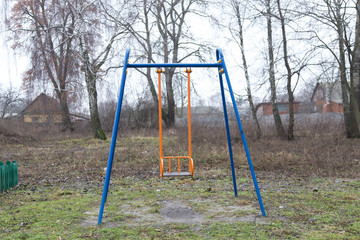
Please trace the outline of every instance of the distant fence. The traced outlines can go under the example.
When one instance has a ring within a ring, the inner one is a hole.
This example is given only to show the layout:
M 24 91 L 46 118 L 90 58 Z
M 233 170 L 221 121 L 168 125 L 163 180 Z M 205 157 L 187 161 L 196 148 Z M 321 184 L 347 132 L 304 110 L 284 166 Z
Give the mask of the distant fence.
M 12 188 L 18 184 L 18 166 L 15 160 L 11 163 L 10 161 L 7 161 L 5 165 L 4 164 L 3 162 L 0 162 L 0 193 Z

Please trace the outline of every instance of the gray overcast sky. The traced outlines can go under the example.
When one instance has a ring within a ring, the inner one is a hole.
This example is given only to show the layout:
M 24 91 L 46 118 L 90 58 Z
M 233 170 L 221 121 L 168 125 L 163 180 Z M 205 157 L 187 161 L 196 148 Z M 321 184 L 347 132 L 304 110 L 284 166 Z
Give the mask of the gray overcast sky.
M 21 75 L 26 69 L 27 64 L 27 60 L 24 56 L 20 56 L 20 54 L 15 55 L 15 52 L 11 48 L 11 43 L 7 41 L 8 37 L 5 31 L 5 27 L 4 22 L 5 15 L 9 16 L 10 12 L 10 6 L 5 7 L 4 0 L 0 0 L 0 10 L 1 14 L 0 25 L 0 87 L 5 88 L 11 85 L 18 87 L 21 86 Z
M 19 54 L 15 54 L 15 52 L 10 48 L 11 44 L 6 43 L 6 37 L 2 31 L 0 39 L 1 48 L 0 55 L 0 59 L 1 87 L 2 88 L 12 85 L 17 87 L 21 85 L 21 77 L 22 73 L 26 70 L 27 63 L 27 59 Z
M 8 37 L 5 31 L 4 23 L 2 18 L 1 27 L 0 44 L 1 48 L 0 55 L 0 69 L 1 73 L 0 82 L 0 88 L 4 89 L 11 85 L 15 87 L 20 87 L 22 83 L 22 74 L 27 70 L 28 62 L 28 56 L 15 51 L 11 49 L 11 42 L 6 40 Z M 213 42 L 214 46 L 222 48 L 224 53 L 234 90 L 239 93 L 245 87 L 244 83 L 239 85 L 240 79 L 234 79 L 239 78 L 239 74 L 235 72 L 236 70 L 234 67 L 235 62 L 230 60 L 233 56 L 234 52 L 233 50 L 237 46 L 231 46 L 225 41 L 223 35 L 212 28 L 209 22 L 197 17 L 193 17 L 190 21 L 191 28 L 194 34 L 199 41 L 205 40 L 208 41 Z M 205 71 L 200 71 L 196 70 L 192 75 L 195 85 L 197 91 L 202 98 L 207 98 L 216 93 L 218 89 L 217 79 L 218 79 L 216 70 L 214 73 L 206 74 Z M 216 49 L 214 47 L 211 59 L 214 63 L 216 61 L 215 52 Z M 135 87 L 134 85 L 136 81 L 134 79 L 134 84 L 129 84 L 128 87 Z M 120 81 L 115 75 L 114 81 Z M 113 81 L 111 78 L 107 81 Z M 120 69 L 119 71 L 119 77 L 120 75 Z
M 245 88 L 246 86 L 243 72 L 240 68 L 241 62 L 241 57 L 239 48 L 234 42 L 230 42 L 225 38 L 230 37 L 226 28 L 220 30 L 210 25 L 213 23 L 193 15 L 189 20 L 189 24 L 196 39 L 201 43 L 204 41 L 213 43 L 214 47 L 210 57 L 212 63 L 216 61 L 215 52 L 217 46 L 223 50 L 232 85 L 234 90 L 238 94 L 245 95 Z M 8 87 L 11 84 L 16 87 L 21 86 L 22 80 L 22 75 L 27 68 L 28 64 L 28 56 L 17 54 L 11 49 L 11 42 L 7 43 L 6 40 L 7 37 L 4 31 L 3 18 L 0 29 L 0 69 L 1 73 L 0 82 L 0 88 Z M 259 79 L 256 75 L 259 71 L 263 63 L 262 49 L 265 41 L 263 28 L 256 28 L 253 26 L 250 31 L 245 31 L 245 45 L 248 61 L 250 74 L 251 74 L 254 90 L 257 86 Z M 218 77 L 216 71 L 203 69 L 199 71 L 197 69 L 192 75 L 195 84 L 196 90 L 201 97 L 206 99 L 215 94 L 219 94 Z M 121 70 L 117 70 L 120 72 L 106 78 L 107 82 L 111 84 L 116 81 L 115 87 L 120 85 L 116 82 L 120 81 Z M 255 96 L 258 95 L 263 99 L 266 95 L 267 84 L 264 89 L 252 92 Z M 133 84 L 127 83 L 127 87 L 135 88 L 140 84 L 144 85 L 145 81 L 139 83 L 135 76 L 132 80 Z M 2 9 L 3 0 L 0 3 L 0 9 Z M 11 9 L 8 6 L 8 15 Z M 100 101 L 105 99 L 100 98 Z

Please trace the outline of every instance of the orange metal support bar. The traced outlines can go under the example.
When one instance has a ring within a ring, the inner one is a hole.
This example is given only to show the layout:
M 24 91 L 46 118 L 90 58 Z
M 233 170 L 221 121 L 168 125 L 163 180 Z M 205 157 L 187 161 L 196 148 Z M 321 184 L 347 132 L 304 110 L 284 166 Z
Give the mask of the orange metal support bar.
M 160 158 L 160 176 L 163 177 L 163 159 Z
M 193 176 L 194 170 L 193 159 L 191 158 L 189 158 L 189 171 L 191 175 L 192 176 Z
M 186 156 L 182 157 L 183 156 L 171 157 L 163 157 L 162 140 L 162 116 L 161 95 L 161 73 L 163 72 L 160 68 L 156 70 L 156 73 L 158 73 L 158 87 L 159 101 L 158 99 L 159 105 L 159 144 L 160 166 L 160 175 L 163 176 L 163 160 L 164 158 L 168 158 L 169 160 L 169 173 L 171 173 L 171 158 L 177 158 L 178 160 L 178 170 L 179 174 L 181 171 L 180 162 L 180 158 L 188 158 L 189 160 L 189 171 L 192 176 L 193 172 L 193 167 L 191 143 L 191 109 L 190 88 L 190 73 L 192 72 L 191 68 L 184 70 L 187 74 L 187 78 L 188 82 L 187 86 L 188 94 L 188 140 L 189 156 Z
M 191 164 L 190 161 L 190 160 L 192 157 L 191 140 L 191 107 L 190 90 L 190 73 L 192 72 L 191 68 L 187 69 L 186 68 L 187 78 L 187 82 L 188 100 L 188 138 L 189 156 L 189 168 Z M 190 169 L 189 170 L 190 172 Z
M 158 73 L 158 94 L 159 98 L 158 102 L 159 106 L 159 147 L 160 163 L 160 167 L 162 164 L 162 154 L 163 156 L 162 147 L 162 119 L 161 96 L 161 73 L 163 72 L 160 67 L 159 69 L 156 70 L 156 73 Z M 160 175 L 162 176 L 163 175 L 163 171 L 160 171 Z

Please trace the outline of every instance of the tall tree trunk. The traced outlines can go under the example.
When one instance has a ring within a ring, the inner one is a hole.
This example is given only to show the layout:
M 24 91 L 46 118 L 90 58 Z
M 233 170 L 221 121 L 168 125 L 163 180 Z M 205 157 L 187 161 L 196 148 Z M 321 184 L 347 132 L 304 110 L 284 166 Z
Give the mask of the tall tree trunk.
M 97 98 L 97 91 L 96 87 L 97 73 L 98 70 L 97 67 L 93 66 L 90 62 L 89 54 L 87 49 L 84 49 L 83 43 L 84 43 L 82 40 L 80 46 L 82 50 L 83 63 L 85 68 L 85 81 L 86 83 L 89 102 L 90 118 L 91 123 L 91 127 L 94 138 L 97 138 L 102 140 L 106 140 L 106 137 L 101 125 L 101 123 L 98 111 Z
M 175 124 L 175 103 L 174 96 L 173 83 L 173 79 L 175 68 L 169 68 L 168 71 L 165 72 L 166 88 L 167 98 L 167 110 L 166 119 L 165 121 L 166 127 L 173 127 Z
M 287 50 L 287 41 L 285 25 L 285 20 L 283 15 L 282 12 L 280 4 L 280 0 L 277 0 L 277 3 L 281 25 L 283 44 L 283 52 L 284 62 L 287 72 L 287 88 L 289 104 L 289 121 L 288 130 L 287 134 L 288 140 L 294 140 L 294 94 L 293 94 L 291 82 L 292 78 L 292 71 L 290 67 Z
M 90 120 L 91 118 L 91 127 L 94 138 L 97 138 L 102 140 L 106 140 L 106 137 L 101 125 L 101 123 L 98 110 L 97 100 L 97 96 L 96 81 L 97 77 L 95 73 L 91 73 L 89 71 L 86 77 L 87 86 L 87 90 L 89 98 Z
M 146 77 L 152 98 L 154 102 L 154 106 L 158 106 L 158 98 L 153 81 L 151 76 L 152 74 L 151 70 L 152 70 L 151 68 L 147 68 L 146 71 Z M 148 63 L 151 63 L 151 61 L 148 61 Z
M 360 106 L 360 45 L 360 0 L 358 0 L 356 5 L 357 17 L 356 21 L 355 38 L 354 50 L 353 65 L 353 81 L 355 98 L 357 102 L 358 106 Z
M 67 95 L 65 89 L 63 88 L 59 90 L 55 90 L 57 94 L 57 96 L 60 101 L 60 105 L 62 116 L 62 122 L 63 126 L 62 131 L 64 131 L 68 130 L 73 131 L 73 125 L 71 121 L 70 116 L 68 105 Z
M 351 107 L 349 101 L 349 94 L 351 94 L 351 91 L 349 86 L 348 85 L 346 71 L 346 65 L 344 41 L 344 37 L 343 22 L 342 22 L 340 10 L 341 6 L 336 1 L 336 22 L 338 35 L 339 53 L 340 57 L 339 59 L 340 77 L 341 83 L 342 95 L 344 114 L 345 125 L 346 135 L 348 138 L 353 137 L 352 118 L 353 112 L 352 114 Z
M 143 11 L 145 20 L 144 23 L 146 36 L 145 40 L 146 44 L 144 48 L 147 54 L 147 63 L 152 63 L 152 53 L 151 38 L 151 34 L 149 26 L 150 26 L 149 22 L 149 18 L 148 16 L 149 10 L 147 6 L 147 1 L 143 1 Z M 151 76 L 152 74 L 151 68 L 147 68 L 146 71 L 146 77 L 154 103 L 154 106 L 158 106 L 158 98 L 154 84 Z
M 187 1 L 183 0 L 171 1 L 163 1 L 157 1 L 157 23 L 158 29 L 160 33 L 163 46 L 163 54 L 164 63 L 169 63 L 172 56 L 171 63 L 179 63 L 179 57 L 180 39 L 184 36 L 183 32 L 183 28 L 185 21 L 185 17 L 187 13 L 189 13 L 191 5 L 197 1 Z M 173 79 L 175 68 L 170 68 L 165 71 L 165 75 L 167 99 L 167 113 L 163 113 L 163 118 L 167 127 L 171 127 L 175 125 L 175 103 L 173 87 Z M 186 58 L 185 56 L 180 62 Z M 188 57 L 192 55 L 189 53 Z M 176 8 L 178 5 L 179 9 Z
M 173 87 L 172 85 L 175 68 L 169 68 L 165 70 L 165 75 L 166 97 L 166 101 L 167 105 L 166 110 L 166 112 L 164 108 L 162 115 L 162 117 L 165 123 L 166 127 L 171 127 L 175 125 L 175 102 L 174 98 Z M 168 37 L 166 32 L 164 35 L 163 33 L 163 39 L 164 63 L 169 63 L 170 49 L 169 51 Z
M 170 78 L 170 74 L 169 69 L 165 69 L 165 76 L 166 96 L 166 101 L 167 105 L 166 110 L 164 108 L 162 111 L 162 117 L 165 123 L 166 127 L 170 127 L 172 125 L 170 119 L 171 118 L 170 114 L 170 110 L 172 102 L 171 100 L 172 92 L 172 79 Z M 167 30 L 164 30 L 164 33 L 162 34 L 163 38 L 163 55 L 164 63 L 169 63 L 169 50 L 168 41 Z
M 360 45 L 360 1 L 358 0 L 356 6 L 356 10 L 357 14 L 355 30 L 355 38 L 354 47 L 352 53 L 351 52 L 352 58 L 352 62 L 350 68 L 350 76 L 351 80 L 350 93 L 350 106 L 353 112 L 352 117 L 352 121 L 353 137 L 360 138 Z
M 271 10 L 270 1 L 272 0 L 266 0 L 267 16 L 267 38 L 268 42 L 269 60 L 269 78 L 271 93 L 271 98 L 273 113 L 275 125 L 278 135 L 281 139 L 286 139 L 286 134 L 279 113 L 276 96 L 275 72 L 274 68 L 275 68 L 273 49 L 272 34 L 272 29 Z
M 251 89 L 250 80 L 248 72 L 248 67 L 245 52 L 244 46 L 243 27 L 241 15 L 240 11 L 239 2 L 237 1 L 232 1 L 233 7 L 234 8 L 237 19 L 239 30 L 238 35 L 239 33 L 239 40 L 243 66 L 247 86 L 246 90 L 247 92 L 247 96 L 252 114 L 252 117 L 255 123 L 256 129 L 256 133 L 257 139 L 260 139 L 261 135 L 262 135 L 261 130 L 258 119 L 256 115 L 256 110 L 254 106 Z

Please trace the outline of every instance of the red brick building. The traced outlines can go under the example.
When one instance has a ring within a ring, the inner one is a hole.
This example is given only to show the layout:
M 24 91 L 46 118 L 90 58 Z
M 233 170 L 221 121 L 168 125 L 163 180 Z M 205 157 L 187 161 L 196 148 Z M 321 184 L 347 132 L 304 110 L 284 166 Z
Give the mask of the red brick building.
M 327 83 L 317 83 L 317 84 L 314 90 L 311 100 L 312 105 L 312 109 L 314 112 L 321 113 L 327 113 L 331 112 L 336 113 L 343 113 L 342 93 L 341 88 L 341 83 L 339 82 L 329 82 Z
M 265 103 L 261 103 L 256 106 L 256 114 L 260 116 L 271 115 L 273 114 L 272 105 L 272 103 L 270 102 L 263 102 Z M 279 113 L 280 115 L 289 113 L 289 102 L 280 102 L 276 104 L 278 105 Z M 298 113 L 299 112 L 299 108 L 300 102 L 294 102 L 294 113 Z

